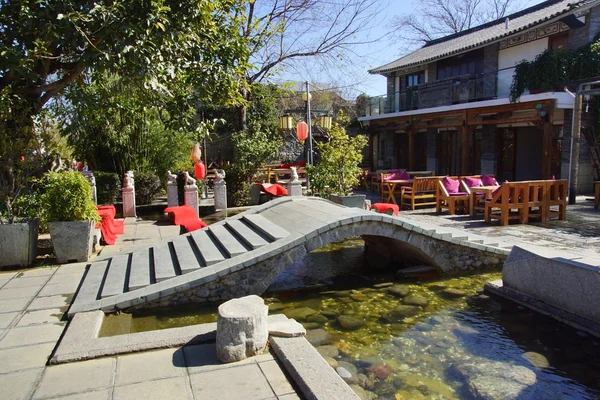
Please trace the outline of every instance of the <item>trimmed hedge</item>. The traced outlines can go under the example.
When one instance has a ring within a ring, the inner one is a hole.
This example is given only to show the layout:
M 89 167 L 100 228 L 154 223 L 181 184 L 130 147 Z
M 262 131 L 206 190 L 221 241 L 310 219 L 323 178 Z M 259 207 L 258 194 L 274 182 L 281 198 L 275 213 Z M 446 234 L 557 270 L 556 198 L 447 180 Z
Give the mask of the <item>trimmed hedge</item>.
M 114 204 L 119 196 L 121 186 L 120 181 L 118 174 L 114 173 L 107 172 L 95 171 L 94 175 L 96 182 L 97 197 L 97 201 L 99 205 L 106 204 Z
M 150 173 L 146 173 L 136 172 L 134 175 L 134 183 L 135 189 L 136 205 L 142 205 L 151 204 L 154 199 L 160 194 L 161 186 L 160 179 L 154 174 Z

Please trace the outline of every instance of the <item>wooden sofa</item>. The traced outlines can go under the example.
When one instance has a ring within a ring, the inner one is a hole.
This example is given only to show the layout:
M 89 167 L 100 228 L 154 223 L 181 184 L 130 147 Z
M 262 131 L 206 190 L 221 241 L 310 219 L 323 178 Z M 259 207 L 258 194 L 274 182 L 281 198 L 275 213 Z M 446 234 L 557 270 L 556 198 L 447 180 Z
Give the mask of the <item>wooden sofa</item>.
M 548 221 L 552 215 L 557 215 L 559 219 L 566 220 L 566 180 L 543 180 L 538 181 L 506 182 L 501 185 L 499 189 L 491 198 L 486 200 L 484 215 L 484 220 L 489 223 L 493 219 L 499 219 L 501 225 L 506 226 L 510 220 L 517 220 L 521 223 L 528 223 L 531 218 L 537 218 L 542 222 Z
M 415 177 L 411 186 L 404 186 L 401 188 L 400 201 L 400 208 L 409 207 L 412 211 L 417 207 L 427 207 L 436 206 L 437 202 L 437 182 L 445 177 L 441 176 L 429 176 L 425 177 Z
M 454 215 L 457 210 L 462 210 L 464 214 L 469 212 L 470 200 L 470 193 L 464 191 L 460 180 L 455 176 L 450 176 L 449 178 L 458 181 L 459 193 L 449 193 L 444 185 L 443 178 L 437 181 L 436 206 L 436 213 L 440 214 L 443 209 L 448 209 L 449 215 Z

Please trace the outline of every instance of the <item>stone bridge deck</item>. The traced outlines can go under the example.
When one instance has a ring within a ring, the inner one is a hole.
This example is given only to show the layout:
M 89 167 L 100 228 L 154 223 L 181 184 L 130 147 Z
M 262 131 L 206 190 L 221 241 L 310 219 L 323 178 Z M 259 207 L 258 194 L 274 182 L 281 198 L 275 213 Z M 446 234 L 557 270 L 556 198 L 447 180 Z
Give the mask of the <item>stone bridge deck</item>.
M 219 301 L 248 294 L 262 294 L 276 277 L 287 267 L 303 257 L 306 253 L 331 242 L 353 236 L 376 237 L 392 239 L 413 249 L 441 270 L 447 272 L 463 269 L 460 265 L 464 252 L 476 253 L 479 260 L 472 267 L 483 267 L 497 265 L 506 258 L 512 245 L 451 228 L 442 228 L 424 223 L 358 209 L 342 207 L 322 199 L 306 197 L 284 197 L 270 202 L 190 234 L 182 235 L 172 240 L 159 242 L 148 248 L 91 262 L 68 315 L 93 310 L 111 311 L 194 302 Z

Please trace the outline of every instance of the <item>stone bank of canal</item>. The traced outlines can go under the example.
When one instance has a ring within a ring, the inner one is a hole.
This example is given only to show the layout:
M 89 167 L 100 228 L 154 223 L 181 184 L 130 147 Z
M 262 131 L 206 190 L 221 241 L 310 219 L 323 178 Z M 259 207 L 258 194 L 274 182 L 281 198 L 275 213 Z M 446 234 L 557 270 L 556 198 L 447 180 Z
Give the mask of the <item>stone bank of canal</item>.
M 287 290 L 264 296 L 271 313 L 282 313 L 301 322 L 307 330 L 307 339 L 362 398 L 395 399 L 540 399 L 551 398 L 574 399 L 592 399 L 600 397 L 600 344 L 597 339 L 505 300 L 485 295 L 481 291 L 485 283 L 500 277 L 500 271 L 437 277 L 432 279 L 393 281 L 391 276 L 373 276 L 363 262 L 361 240 L 351 240 L 331 245 L 309 254 L 305 259 L 291 267 L 274 285 L 277 289 L 337 282 L 333 287 L 316 290 Z M 118 320 L 129 319 L 133 332 L 216 321 L 215 309 L 195 307 L 155 313 L 118 316 Z M 110 334 L 110 329 L 105 327 L 104 334 Z

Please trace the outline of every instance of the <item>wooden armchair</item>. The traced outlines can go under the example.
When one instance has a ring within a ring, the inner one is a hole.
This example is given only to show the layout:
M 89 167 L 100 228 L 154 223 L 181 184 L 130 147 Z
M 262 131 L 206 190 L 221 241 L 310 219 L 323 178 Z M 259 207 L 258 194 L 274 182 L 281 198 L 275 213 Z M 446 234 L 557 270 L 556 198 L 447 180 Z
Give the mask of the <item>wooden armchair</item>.
M 455 215 L 457 210 L 462 210 L 464 214 L 468 212 L 470 203 L 470 193 L 461 191 L 454 193 L 449 193 L 447 189 L 444 185 L 444 179 L 437 180 L 436 209 L 436 213 L 440 214 L 443 209 L 447 208 L 449 215 Z M 454 180 L 455 180 L 458 185 L 459 191 L 461 187 L 460 181 L 458 181 L 458 177 L 447 177 Z
M 531 182 L 506 182 L 501 185 L 497 191 L 493 193 L 491 198 L 486 200 L 484 214 L 484 220 L 489 223 L 493 219 L 498 219 L 501 225 L 506 226 L 510 220 L 517 220 L 522 224 L 527 222 L 529 209 L 528 199 Z M 538 190 L 538 184 L 534 184 L 536 190 Z
M 467 193 L 470 197 L 470 215 L 475 216 L 478 212 L 484 214 L 485 204 L 487 193 L 485 192 L 477 192 L 477 186 L 472 186 L 469 184 L 470 180 L 466 178 L 469 178 L 481 181 L 481 175 L 472 175 L 468 176 L 463 176 L 459 177 L 461 184 L 461 190 Z M 493 178 L 495 175 L 487 175 Z
M 567 180 L 564 179 L 560 180 L 551 180 L 546 183 L 547 186 L 545 195 L 546 203 L 546 217 L 548 221 L 551 217 L 556 217 L 560 220 L 566 220 L 567 196 Z
M 406 206 L 413 210 L 417 207 L 424 206 L 428 207 L 431 206 L 436 206 L 437 188 L 437 181 L 444 177 L 435 176 L 433 177 L 415 177 L 411 186 L 405 186 L 401 187 L 401 191 L 400 198 L 401 202 L 400 207 L 402 209 Z

